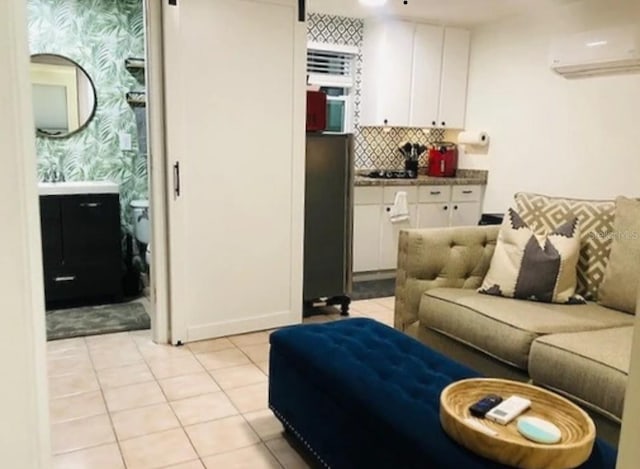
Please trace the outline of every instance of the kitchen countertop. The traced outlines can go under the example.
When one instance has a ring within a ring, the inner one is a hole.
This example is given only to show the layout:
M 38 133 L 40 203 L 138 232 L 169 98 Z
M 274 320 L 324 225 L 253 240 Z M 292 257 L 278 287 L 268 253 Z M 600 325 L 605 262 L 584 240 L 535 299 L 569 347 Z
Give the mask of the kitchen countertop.
M 354 181 L 354 186 L 406 186 L 423 185 L 427 186 L 432 185 L 486 185 L 488 178 L 488 170 L 477 170 L 459 169 L 455 177 L 432 177 L 419 175 L 417 179 L 396 179 L 370 178 L 365 175 L 371 171 L 357 171 Z

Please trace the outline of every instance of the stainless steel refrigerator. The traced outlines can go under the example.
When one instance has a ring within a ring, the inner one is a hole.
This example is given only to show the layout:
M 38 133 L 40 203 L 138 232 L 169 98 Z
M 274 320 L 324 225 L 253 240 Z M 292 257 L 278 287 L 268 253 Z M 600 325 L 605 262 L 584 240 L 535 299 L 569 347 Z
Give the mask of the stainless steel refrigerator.
M 317 134 L 307 133 L 306 145 L 305 220 L 304 245 L 304 266 L 303 297 L 305 304 L 305 312 L 312 305 L 321 301 L 328 305 L 340 305 L 342 314 L 347 315 L 349 309 L 352 275 L 353 172 L 353 137 L 349 134 Z

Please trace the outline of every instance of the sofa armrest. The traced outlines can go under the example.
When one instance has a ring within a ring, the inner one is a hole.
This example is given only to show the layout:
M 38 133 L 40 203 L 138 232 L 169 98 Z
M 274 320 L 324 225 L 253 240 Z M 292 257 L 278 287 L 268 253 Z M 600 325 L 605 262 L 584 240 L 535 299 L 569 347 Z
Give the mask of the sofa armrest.
M 429 289 L 440 287 L 467 288 L 471 289 L 479 288 L 489 267 L 500 225 L 449 228 L 404 230 L 400 232 L 396 289 L 394 328 L 404 331 L 418 320 L 419 303 L 423 293 Z

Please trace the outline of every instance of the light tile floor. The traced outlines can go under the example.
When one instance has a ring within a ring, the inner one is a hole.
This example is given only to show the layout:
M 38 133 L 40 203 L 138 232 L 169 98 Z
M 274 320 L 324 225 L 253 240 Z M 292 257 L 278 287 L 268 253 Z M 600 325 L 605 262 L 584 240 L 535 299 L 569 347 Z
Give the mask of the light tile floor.
M 181 347 L 153 344 L 149 331 L 136 331 L 48 342 L 48 359 L 53 465 L 54 469 L 140 469 L 163 468 L 181 469 L 244 468 L 250 469 L 273 468 L 297 469 L 310 467 L 282 435 L 282 427 L 267 406 L 269 332 L 259 332 L 194 343 Z M 351 317 L 369 317 L 390 325 L 393 321 L 393 297 L 353 302 L 351 306 Z M 305 319 L 305 324 L 337 320 L 342 317 L 335 314 L 315 316 Z

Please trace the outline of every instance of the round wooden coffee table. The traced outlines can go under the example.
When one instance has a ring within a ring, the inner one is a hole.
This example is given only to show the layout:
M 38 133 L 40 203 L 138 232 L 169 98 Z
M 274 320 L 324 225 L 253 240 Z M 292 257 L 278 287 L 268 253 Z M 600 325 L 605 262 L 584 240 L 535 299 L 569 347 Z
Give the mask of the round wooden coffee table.
M 527 469 L 557 469 L 577 467 L 588 459 L 592 451 L 596 433 L 593 421 L 583 410 L 568 400 L 554 393 L 532 385 L 513 381 L 497 379 L 468 379 L 453 383 L 444 389 L 440 397 L 440 421 L 446 433 L 458 443 L 477 454 L 504 464 Z M 472 404 L 489 394 L 496 394 L 506 399 L 514 394 L 532 400 L 531 408 L 522 415 L 538 417 L 554 423 L 562 432 L 562 438 L 559 443 L 550 445 L 536 443 L 525 438 L 517 430 L 516 419 L 506 426 L 501 425 L 485 419 L 477 419 L 471 416 L 468 409 Z M 465 422 L 466 418 L 471 418 L 497 432 L 497 436 L 488 435 Z

